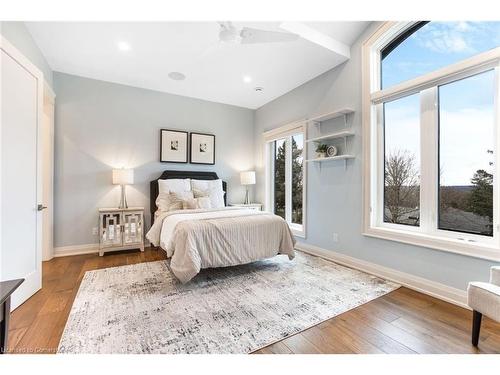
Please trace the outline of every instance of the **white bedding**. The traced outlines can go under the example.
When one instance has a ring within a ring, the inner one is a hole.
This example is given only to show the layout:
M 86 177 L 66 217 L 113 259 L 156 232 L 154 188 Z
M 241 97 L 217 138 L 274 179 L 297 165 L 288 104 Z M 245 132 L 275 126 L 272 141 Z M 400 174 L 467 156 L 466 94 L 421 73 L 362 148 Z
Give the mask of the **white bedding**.
M 288 255 L 291 260 L 294 256 L 294 248 L 295 240 L 286 222 L 279 216 L 263 212 L 246 209 L 224 207 L 226 208 L 203 210 L 181 210 L 162 213 L 157 216 L 154 224 L 146 236 L 153 245 L 162 247 L 171 259 L 170 267 L 172 271 L 181 282 L 185 283 L 195 276 L 202 268 L 221 267 L 248 263 L 261 259 L 272 257 L 279 253 Z

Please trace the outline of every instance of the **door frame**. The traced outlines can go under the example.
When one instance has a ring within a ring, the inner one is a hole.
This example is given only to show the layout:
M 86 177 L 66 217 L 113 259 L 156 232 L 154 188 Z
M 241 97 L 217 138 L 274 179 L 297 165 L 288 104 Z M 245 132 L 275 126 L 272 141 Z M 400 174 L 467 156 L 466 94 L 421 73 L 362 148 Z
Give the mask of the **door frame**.
M 36 247 L 35 252 L 36 266 L 34 271 L 27 275 L 22 276 L 26 281 L 13 293 L 11 301 L 11 309 L 13 310 L 24 302 L 42 288 L 42 228 L 41 211 L 37 211 L 37 204 L 42 202 L 42 164 L 41 135 L 43 115 L 44 77 L 42 72 L 27 58 L 4 37 L 0 34 L 0 49 L 12 58 L 37 80 L 37 114 L 36 119 L 37 125 L 37 135 L 36 148 L 37 162 L 36 185 L 36 200 L 34 210 L 36 214 Z M 0 236 L 3 227 L 0 219 Z M 3 276 L 0 268 L 0 279 L 3 280 Z M 0 242 L 0 251 L 6 251 L 2 248 Z M 0 200 L 1 198 L 1 189 L 0 191 Z
M 42 193 L 41 204 L 47 207 L 41 214 L 40 220 L 42 221 L 42 261 L 46 261 L 51 260 L 54 256 L 54 238 L 53 234 L 54 224 L 53 226 L 54 218 L 54 142 L 55 120 L 55 101 L 56 95 L 45 79 L 44 81 L 43 110 L 43 122 L 41 128 L 41 149 L 42 155 L 49 151 L 48 169 L 44 164 L 46 158 L 42 156 L 42 178 Z M 46 179 L 50 179 L 49 185 L 48 198 L 46 195 Z M 51 239 L 46 243 L 44 238 L 47 234 L 48 229 Z M 48 144 L 42 140 L 47 140 L 47 134 L 42 134 L 48 130 Z M 48 127 L 43 123 L 48 120 Z

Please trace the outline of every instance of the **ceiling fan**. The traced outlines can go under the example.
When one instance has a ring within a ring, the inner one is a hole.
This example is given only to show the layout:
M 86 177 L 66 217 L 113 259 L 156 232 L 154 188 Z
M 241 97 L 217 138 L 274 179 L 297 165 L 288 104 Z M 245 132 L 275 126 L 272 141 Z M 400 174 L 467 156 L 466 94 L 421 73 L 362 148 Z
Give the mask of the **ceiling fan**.
M 226 43 L 245 44 L 270 43 L 285 42 L 291 42 L 298 39 L 300 35 L 287 32 L 280 32 L 263 30 L 246 27 L 239 29 L 234 26 L 231 22 L 227 21 L 225 22 L 218 22 L 220 26 L 219 36 L 219 40 Z

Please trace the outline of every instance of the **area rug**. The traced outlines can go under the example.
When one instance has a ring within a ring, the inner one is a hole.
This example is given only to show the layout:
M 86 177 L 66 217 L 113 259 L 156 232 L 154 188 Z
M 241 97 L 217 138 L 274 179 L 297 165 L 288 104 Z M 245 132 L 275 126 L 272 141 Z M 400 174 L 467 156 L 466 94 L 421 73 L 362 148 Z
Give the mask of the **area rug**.
M 287 337 L 392 291 L 400 286 L 365 273 L 345 267 L 323 259 L 298 252 L 296 258 L 290 261 L 286 255 L 242 266 L 204 270 L 189 283 L 184 285 L 179 283 L 169 269 L 167 261 L 150 262 L 86 272 L 73 305 L 58 348 L 60 353 L 248 353 Z

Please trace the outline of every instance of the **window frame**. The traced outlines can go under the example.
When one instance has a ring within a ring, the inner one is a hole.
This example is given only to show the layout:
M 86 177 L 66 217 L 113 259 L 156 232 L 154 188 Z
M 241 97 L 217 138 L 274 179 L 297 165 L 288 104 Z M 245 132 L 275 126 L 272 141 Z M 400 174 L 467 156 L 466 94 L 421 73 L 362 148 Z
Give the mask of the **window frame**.
M 285 167 L 285 214 L 286 220 L 293 234 L 298 237 L 306 238 L 306 215 L 307 211 L 306 207 L 307 185 L 307 164 L 305 161 L 307 153 L 306 130 L 308 124 L 304 121 L 297 121 L 277 128 L 264 133 L 265 180 L 265 198 L 264 209 L 270 212 L 274 212 L 274 141 L 286 138 Z M 291 141 L 291 137 L 297 134 L 302 134 L 303 138 L 303 148 L 302 201 L 302 225 L 291 222 L 292 201 L 291 182 L 292 178 Z
M 500 116 L 499 112 L 500 84 L 500 47 L 479 54 L 431 72 L 381 90 L 381 50 L 415 25 L 415 22 L 384 22 L 364 43 L 362 49 L 362 110 L 364 165 L 363 170 L 363 235 L 385 239 L 490 260 L 500 261 L 500 235 L 499 231 L 500 197 L 499 185 L 500 161 Z M 438 140 L 439 131 L 438 94 L 439 86 L 478 74 L 492 69 L 495 71 L 495 95 L 494 99 L 495 113 L 495 170 L 493 187 L 494 207 L 493 237 L 444 230 L 438 228 L 438 171 L 439 167 Z M 411 95 L 420 92 L 420 147 L 421 151 L 420 206 L 420 227 L 415 227 L 383 222 L 384 152 L 383 127 L 379 126 L 383 120 L 383 103 Z

